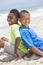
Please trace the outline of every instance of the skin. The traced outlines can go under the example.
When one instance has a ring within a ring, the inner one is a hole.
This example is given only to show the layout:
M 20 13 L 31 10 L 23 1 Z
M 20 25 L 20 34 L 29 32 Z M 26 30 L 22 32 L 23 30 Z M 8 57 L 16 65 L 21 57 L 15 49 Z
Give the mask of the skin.
M 25 28 L 29 26 L 30 22 L 30 14 L 28 13 L 22 13 L 20 19 L 20 23 L 21 21 L 22 26 L 26 27 Z M 39 49 L 34 46 L 31 46 L 30 49 L 31 51 L 41 56 L 43 56 L 43 52 L 39 50 Z
M 5 37 L 2 37 L 0 40 L 0 48 L 4 48 L 5 41 L 7 41 L 8 43 L 9 39 Z
M 5 41 L 1 39 L 0 40 L 0 48 L 3 48 L 4 46 Z

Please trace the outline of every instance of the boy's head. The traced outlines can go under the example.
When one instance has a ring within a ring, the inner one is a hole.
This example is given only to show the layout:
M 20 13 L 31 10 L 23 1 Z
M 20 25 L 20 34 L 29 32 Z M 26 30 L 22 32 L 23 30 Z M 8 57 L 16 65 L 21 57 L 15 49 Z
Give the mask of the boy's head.
M 28 11 L 24 10 L 23 9 L 20 13 L 20 20 L 21 24 L 25 27 L 28 27 L 30 22 L 30 13 Z
M 9 24 L 9 25 L 16 24 L 18 23 L 19 13 L 20 12 L 16 9 L 12 9 L 9 13 L 7 19 L 7 20 Z

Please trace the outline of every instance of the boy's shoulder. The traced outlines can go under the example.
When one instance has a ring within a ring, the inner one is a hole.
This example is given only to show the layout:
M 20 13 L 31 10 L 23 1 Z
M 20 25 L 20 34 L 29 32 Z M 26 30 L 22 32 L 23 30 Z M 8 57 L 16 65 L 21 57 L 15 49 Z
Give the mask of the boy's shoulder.
M 20 33 L 23 34 L 26 32 L 26 27 L 25 29 L 22 25 L 20 28 Z
M 33 32 L 34 30 L 30 27 L 24 28 L 26 27 L 21 26 L 20 29 L 21 32 L 24 33 L 29 32 Z
M 15 29 L 17 28 L 18 30 L 20 27 L 20 25 L 18 24 L 14 24 L 10 27 Z
M 10 27 L 19 27 L 21 25 L 17 24 L 14 24 Z

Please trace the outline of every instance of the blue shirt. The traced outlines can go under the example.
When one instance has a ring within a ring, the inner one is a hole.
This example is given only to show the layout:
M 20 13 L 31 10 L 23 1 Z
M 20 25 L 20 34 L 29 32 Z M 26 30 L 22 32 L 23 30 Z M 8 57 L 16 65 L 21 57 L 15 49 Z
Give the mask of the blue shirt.
M 20 31 L 21 37 L 26 47 L 28 48 L 32 46 L 34 46 L 41 50 L 42 52 L 43 50 L 43 41 L 35 32 L 32 28 L 28 27 L 26 28 L 21 26 L 20 29 Z

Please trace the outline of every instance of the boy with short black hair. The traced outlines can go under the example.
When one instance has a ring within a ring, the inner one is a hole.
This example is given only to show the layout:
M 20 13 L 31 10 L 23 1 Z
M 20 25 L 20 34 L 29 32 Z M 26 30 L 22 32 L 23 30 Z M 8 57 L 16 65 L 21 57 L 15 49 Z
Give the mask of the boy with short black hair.
M 15 56 L 18 55 L 19 57 L 20 55 L 18 52 L 18 47 L 20 43 L 21 39 L 20 38 L 19 28 L 18 30 L 19 26 L 18 22 L 19 16 L 19 11 L 17 9 L 14 9 L 10 10 L 10 11 L 7 18 L 8 23 L 10 26 L 10 33 L 11 39 L 9 43 L 9 40 L 7 38 L 3 37 L 1 38 L 0 43 L 0 48 L 3 47 L 4 47 L 4 51 L 9 53 Z M 16 53 L 16 55 L 14 54 Z M 16 37 L 15 38 L 15 36 L 16 36 Z M 14 48 L 15 48 L 15 49 L 14 50 Z
M 33 29 L 29 27 L 30 21 L 30 13 L 26 10 L 22 10 L 20 13 L 20 21 L 22 25 L 20 28 L 20 32 L 22 39 L 22 40 L 27 48 L 31 50 L 33 52 L 41 56 L 43 56 L 43 40 L 37 35 Z

